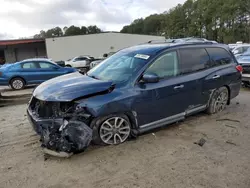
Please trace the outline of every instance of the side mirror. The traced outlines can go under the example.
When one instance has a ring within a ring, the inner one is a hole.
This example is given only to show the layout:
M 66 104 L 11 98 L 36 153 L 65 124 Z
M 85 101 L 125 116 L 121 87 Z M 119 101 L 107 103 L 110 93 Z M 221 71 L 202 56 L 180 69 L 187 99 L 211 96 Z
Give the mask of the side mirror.
M 159 79 L 158 75 L 157 75 L 153 73 L 148 73 L 144 74 L 141 80 L 142 82 L 147 83 L 155 83 L 159 82 L 160 79 Z

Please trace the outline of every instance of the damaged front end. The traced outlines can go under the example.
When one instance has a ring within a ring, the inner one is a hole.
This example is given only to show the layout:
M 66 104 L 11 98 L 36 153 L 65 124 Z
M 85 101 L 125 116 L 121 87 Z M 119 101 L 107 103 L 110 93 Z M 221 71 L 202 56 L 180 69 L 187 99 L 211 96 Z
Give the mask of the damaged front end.
M 89 145 L 92 139 L 92 129 L 88 126 L 91 120 L 91 116 L 85 108 L 78 108 L 77 104 L 73 102 L 51 102 L 43 101 L 33 97 L 29 104 L 28 113 L 28 117 L 35 131 L 41 136 L 40 140 L 44 149 L 45 147 L 45 152 L 51 155 L 62 156 L 68 156 L 74 153 L 83 152 Z

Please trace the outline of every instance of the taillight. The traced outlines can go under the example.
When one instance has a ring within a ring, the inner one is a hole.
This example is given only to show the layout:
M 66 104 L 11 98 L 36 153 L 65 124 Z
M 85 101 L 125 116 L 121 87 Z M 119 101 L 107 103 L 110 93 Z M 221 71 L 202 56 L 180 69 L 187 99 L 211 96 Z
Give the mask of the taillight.
M 241 65 L 237 65 L 236 68 L 241 74 L 243 71 L 243 69 Z
M 3 75 L 1 71 L 0 74 L 1 77 Z

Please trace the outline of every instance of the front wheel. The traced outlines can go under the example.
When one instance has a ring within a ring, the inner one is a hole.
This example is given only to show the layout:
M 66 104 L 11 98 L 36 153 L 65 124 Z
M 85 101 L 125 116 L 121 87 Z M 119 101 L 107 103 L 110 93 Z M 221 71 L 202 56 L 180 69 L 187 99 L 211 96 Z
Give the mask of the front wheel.
M 15 90 L 19 90 L 24 88 L 25 84 L 24 80 L 21 78 L 13 78 L 10 83 L 11 88 Z
M 131 125 L 129 120 L 127 116 L 123 115 L 110 115 L 112 116 L 107 116 L 96 121 L 96 122 L 93 128 L 93 143 L 100 145 L 116 145 L 120 144 L 124 142 L 129 138 L 131 131 Z
M 220 88 L 215 91 L 214 92 L 210 100 L 209 105 L 207 111 L 210 114 L 214 114 L 220 112 L 224 110 L 228 102 L 229 98 L 229 92 L 227 88 L 226 87 L 222 87 Z

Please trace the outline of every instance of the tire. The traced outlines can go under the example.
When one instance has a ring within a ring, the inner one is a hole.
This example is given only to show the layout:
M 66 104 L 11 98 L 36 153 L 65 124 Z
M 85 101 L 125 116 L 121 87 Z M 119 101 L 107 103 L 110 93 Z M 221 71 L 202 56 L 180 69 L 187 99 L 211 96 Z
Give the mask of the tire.
M 24 88 L 25 86 L 25 82 L 22 78 L 18 77 L 15 77 L 17 78 L 13 78 L 10 82 L 10 85 L 13 90 L 20 90 Z
M 117 114 L 115 115 L 111 115 L 100 118 L 97 119 L 92 121 L 91 126 L 93 130 L 92 144 L 93 143 L 97 145 L 116 145 L 124 143 L 130 136 L 131 132 L 131 124 L 128 117 L 126 115 L 122 114 Z M 107 123 L 107 122 L 111 124 L 115 122 L 116 120 L 117 122 L 117 128 L 113 127 L 111 128 Z M 122 124 L 120 126 L 118 125 L 122 122 L 120 121 L 123 120 Z M 109 140 L 106 138 L 110 137 L 111 136 Z M 107 135 L 106 137 L 103 135 Z M 126 131 L 126 134 L 122 134 L 125 133 Z
M 229 91 L 226 87 L 222 87 L 214 91 L 214 93 L 213 93 L 209 102 L 209 105 L 207 111 L 208 114 L 213 114 L 223 111 L 228 103 L 229 97 Z
M 73 67 L 71 65 L 67 65 L 64 67 Z

